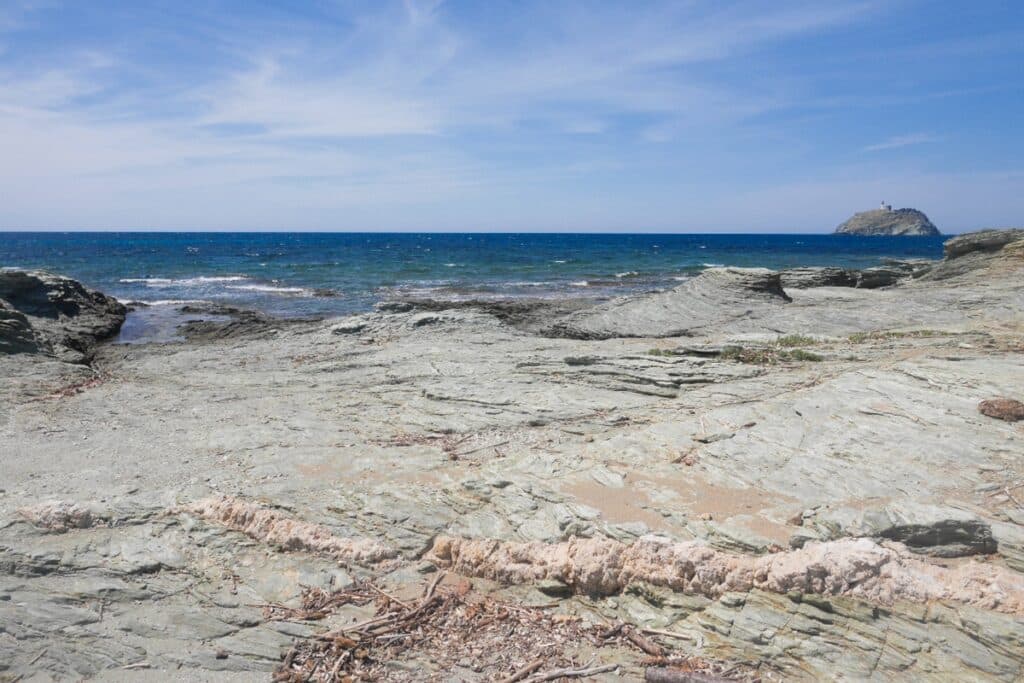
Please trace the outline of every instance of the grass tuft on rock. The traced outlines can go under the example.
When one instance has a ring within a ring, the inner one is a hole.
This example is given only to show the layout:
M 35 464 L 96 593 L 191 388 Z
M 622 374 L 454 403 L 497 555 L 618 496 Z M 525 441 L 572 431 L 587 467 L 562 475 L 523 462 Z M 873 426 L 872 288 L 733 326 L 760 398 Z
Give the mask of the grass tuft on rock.
M 768 347 L 751 348 L 740 346 L 729 346 L 724 348 L 720 355 L 722 359 L 746 364 L 765 365 L 773 365 L 785 362 L 818 362 L 823 360 L 822 356 L 803 349 L 787 349 L 776 346 Z
M 789 348 L 814 345 L 818 343 L 816 339 L 808 336 L 797 334 L 791 334 L 779 338 L 774 342 L 777 346 Z
M 951 333 L 934 330 L 923 329 L 921 330 L 897 331 L 882 331 L 862 332 L 854 333 L 849 336 L 849 340 L 854 343 L 861 343 L 869 341 L 882 341 L 909 338 L 929 338 L 946 336 Z

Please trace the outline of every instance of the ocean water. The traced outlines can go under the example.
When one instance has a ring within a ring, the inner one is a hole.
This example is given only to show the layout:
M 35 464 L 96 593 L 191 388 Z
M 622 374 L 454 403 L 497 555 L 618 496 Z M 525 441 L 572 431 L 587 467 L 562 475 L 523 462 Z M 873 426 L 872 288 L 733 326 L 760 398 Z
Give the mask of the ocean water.
M 256 309 L 280 316 L 337 316 L 370 309 L 377 301 L 397 297 L 429 297 L 454 299 L 581 296 L 602 297 L 671 287 L 713 265 L 761 266 L 775 269 L 809 265 L 863 268 L 880 264 L 886 258 L 940 258 L 944 238 L 793 235 L 499 234 L 353 233 L 56 233 L 0 232 L 0 267 L 42 268 L 70 276 L 125 301 L 147 302 L 152 308 L 185 302 L 206 301 Z

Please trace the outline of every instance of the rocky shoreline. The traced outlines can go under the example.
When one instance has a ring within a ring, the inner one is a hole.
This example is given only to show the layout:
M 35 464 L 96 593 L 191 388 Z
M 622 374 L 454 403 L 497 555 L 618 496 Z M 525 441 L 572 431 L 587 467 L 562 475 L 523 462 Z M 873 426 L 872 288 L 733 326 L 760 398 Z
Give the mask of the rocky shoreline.
M 104 344 L 124 322 L 125 307 L 66 278 L 0 270 L 0 427 L 6 471 L 0 495 L 0 680 L 338 680 L 544 680 L 545 675 L 610 680 L 824 680 L 828 678 L 1017 681 L 1024 675 L 1024 428 L 1017 411 L 1024 392 L 1024 231 L 986 231 L 950 239 L 940 262 L 896 262 L 865 271 L 713 268 L 667 292 L 600 302 L 387 302 L 374 312 L 332 320 L 279 321 L 247 311 L 198 311 L 178 344 Z

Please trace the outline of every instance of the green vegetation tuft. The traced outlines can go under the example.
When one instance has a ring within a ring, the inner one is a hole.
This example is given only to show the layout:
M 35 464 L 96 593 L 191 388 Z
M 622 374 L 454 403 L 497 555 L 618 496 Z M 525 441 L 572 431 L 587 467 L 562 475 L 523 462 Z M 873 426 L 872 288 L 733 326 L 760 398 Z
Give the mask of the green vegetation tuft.
M 854 343 L 861 343 L 869 341 L 881 341 L 908 338 L 929 338 L 946 336 L 950 333 L 935 330 L 923 329 L 921 330 L 899 331 L 878 331 L 854 333 L 849 336 L 849 340 Z
M 807 346 L 813 345 L 817 343 L 816 339 L 804 335 L 796 334 L 792 334 L 778 338 L 775 343 L 777 346 L 790 348 L 794 347 Z
M 754 348 L 750 348 L 739 346 L 728 346 L 723 349 L 720 355 L 721 359 L 747 364 L 764 365 L 772 365 L 784 362 L 817 362 L 822 361 L 823 357 L 815 353 L 801 349 L 787 349 L 777 346 Z

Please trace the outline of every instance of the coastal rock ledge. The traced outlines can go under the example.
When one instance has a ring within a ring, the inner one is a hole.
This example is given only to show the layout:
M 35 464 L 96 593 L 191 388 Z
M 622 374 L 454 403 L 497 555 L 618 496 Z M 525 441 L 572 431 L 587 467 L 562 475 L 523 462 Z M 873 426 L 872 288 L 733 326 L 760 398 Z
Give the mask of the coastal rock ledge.
M 870 236 L 938 236 L 942 234 L 923 212 L 912 208 L 893 209 L 884 203 L 881 208 L 857 213 L 836 228 L 835 234 Z
M 85 287 L 75 280 L 41 271 L 8 270 L 0 270 L 0 355 L 24 353 L 49 355 L 68 363 L 89 363 L 95 344 L 117 334 L 126 317 L 126 308 L 115 299 Z

